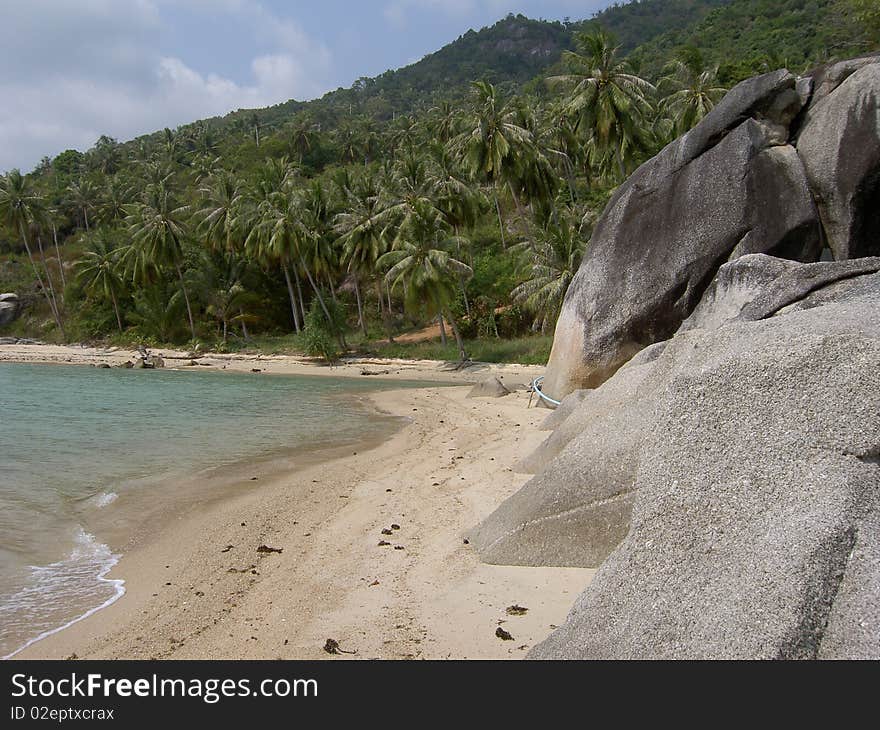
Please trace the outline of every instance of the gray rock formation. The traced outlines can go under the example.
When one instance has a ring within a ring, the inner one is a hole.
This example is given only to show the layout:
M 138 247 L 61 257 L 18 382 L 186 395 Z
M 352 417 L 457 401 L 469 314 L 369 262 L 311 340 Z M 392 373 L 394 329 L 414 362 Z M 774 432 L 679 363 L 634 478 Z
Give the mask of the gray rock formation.
M 655 406 L 639 460 L 632 521 L 628 534 L 575 605 L 564 625 L 531 652 L 533 658 L 776 658 L 847 657 L 880 658 L 880 532 L 880 292 L 880 274 L 867 274 L 837 281 L 808 294 L 764 320 L 736 318 L 715 329 L 693 329 L 677 334 L 660 358 L 671 366 Z
M 764 319 L 780 311 L 788 305 L 803 299 L 809 294 L 837 281 L 880 271 L 880 256 L 830 263 L 801 264 L 760 254 L 744 256 L 722 266 L 696 309 L 680 328 L 679 333 L 693 329 L 716 329 L 734 318 L 752 321 Z M 641 352 L 633 361 L 642 356 Z
M 810 186 L 815 195 L 829 245 L 838 260 L 870 255 L 880 255 L 880 128 L 880 63 L 874 62 L 864 66 L 850 75 L 832 91 L 811 106 L 808 120 L 798 136 L 797 150 L 804 162 Z
M 498 377 L 493 375 L 486 378 L 472 387 L 468 394 L 469 398 L 483 398 L 490 397 L 494 398 L 506 396 L 511 392 L 501 381 Z
M 752 79 L 733 90 L 703 122 L 636 171 L 608 203 L 562 308 L 543 390 L 563 403 L 544 423 L 552 433 L 519 467 L 536 475 L 467 535 L 484 560 L 492 563 L 600 567 L 563 625 L 530 653 L 533 658 L 880 658 L 880 214 L 880 56 L 826 66 L 800 80 L 783 71 Z
M 20 313 L 21 309 L 21 302 L 17 294 L 11 293 L 0 294 L 0 327 L 10 324 L 16 320 Z
M 565 421 L 580 405 L 583 401 L 592 391 L 583 389 L 572 392 L 563 399 L 559 406 L 554 409 L 540 425 L 541 430 L 551 431 L 555 429 Z
M 522 461 L 518 470 L 537 474 L 467 536 L 486 563 L 505 564 L 598 567 L 626 534 L 629 524 L 638 460 L 656 398 L 654 363 L 624 369 L 597 390 L 586 391 L 579 405 L 532 455 Z
M 818 259 L 821 248 L 821 229 L 802 164 L 794 148 L 787 144 L 787 126 L 801 107 L 793 75 L 781 71 L 748 81 L 733 90 L 703 122 L 636 171 L 613 197 L 597 225 L 580 268 L 568 292 L 559 320 L 544 387 L 556 399 L 579 387 L 597 387 L 643 347 L 670 337 L 694 308 L 720 265 L 732 257 L 752 253 L 771 253 L 803 261 Z
M 830 245 L 837 260 L 880 254 L 880 115 L 880 57 L 872 56 L 827 66 L 800 80 L 783 70 L 751 79 L 735 87 L 701 123 L 640 168 L 617 190 L 597 224 L 582 264 L 567 294 L 559 320 L 543 389 L 559 401 L 572 390 L 597 387 L 643 347 L 668 339 L 691 314 L 721 265 L 746 254 L 764 253 L 799 262 L 819 261 L 823 244 Z

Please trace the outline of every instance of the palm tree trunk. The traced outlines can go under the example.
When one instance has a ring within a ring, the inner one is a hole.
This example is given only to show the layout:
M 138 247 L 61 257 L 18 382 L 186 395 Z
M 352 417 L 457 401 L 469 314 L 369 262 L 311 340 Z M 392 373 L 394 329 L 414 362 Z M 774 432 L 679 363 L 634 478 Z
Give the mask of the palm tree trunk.
M 354 278 L 354 282 L 357 306 L 358 308 L 359 323 L 365 338 L 368 337 L 368 334 L 365 321 L 362 302 L 357 273 L 355 271 Z
M 444 322 L 444 318 L 441 312 L 438 316 L 438 321 L 440 330 L 441 340 L 441 344 L 445 347 L 448 343 Z
M 499 223 L 499 227 L 501 236 L 502 248 L 506 250 L 506 245 L 504 231 L 504 225 L 497 193 L 497 185 L 496 187 L 494 197 L 495 205 Z
M 466 315 L 470 318 L 470 310 L 465 281 L 464 276 L 460 274 L 459 279 L 460 285 L 465 306 Z M 454 225 L 454 233 L 456 240 L 457 251 L 459 260 L 462 260 L 462 252 L 459 237 L 458 224 Z
M 115 314 L 117 321 L 118 327 L 120 334 L 123 332 L 123 327 L 117 299 L 115 292 L 111 286 L 110 288 L 111 298 L 113 305 Z
M 53 238 L 59 265 L 59 269 L 62 285 L 62 294 L 64 289 L 66 289 L 66 283 L 63 258 L 60 252 L 60 248 L 58 243 L 57 230 L 56 225 L 53 220 L 52 226 L 53 230 Z
M 326 306 L 326 304 L 314 279 L 302 256 L 300 255 L 301 264 L 303 268 L 322 309 L 328 323 L 332 329 L 336 329 L 331 316 Z M 345 341 L 344 336 L 341 332 L 337 332 L 337 336 L 341 345 L 343 350 L 347 350 L 347 345 Z
M 192 311 L 187 289 L 185 284 L 182 270 L 179 262 L 175 261 L 175 264 L 179 279 L 187 310 L 188 319 L 191 331 L 192 339 L 195 340 L 196 336 Z
M 249 340 L 249 336 L 248 332 L 244 318 L 244 313 L 242 309 L 240 309 L 239 312 L 241 319 L 242 336 L 245 341 Z
M 459 352 L 461 362 L 467 361 L 468 357 L 458 328 L 455 319 L 448 311 L 446 314 L 453 332 Z
M 524 221 L 526 220 L 526 216 L 525 212 L 517 195 L 513 186 L 512 182 L 508 182 L 508 187 L 510 191 L 520 218 Z
M 296 334 L 299 334 L 301 330 L 300 322 L 292 284 L 287 263 L 283 263 L 282 267 L 287 287 L 289 297 L 289 301 L 293 317 Z
M 326 277 L 327 275 L 328 286 L 330 290 L 331 295 L 334 302 L 338 302 L 338 300 L 335 289 L 333 285 L 333 281 L 331 276 L 328 271 Z
M 63 334 L 63 328 L 58 313 L 55 308 L 52 300 L 40 274 L 29 245 L 23 222 L 20 226 L 20 234 L 33 270 L 41 290 L 45 296 L 57 325 Z
M 294 279 L 296 287 L 301 317 L 299 317 L 304 328 L 306 316 L 301 285 L 297 267 L 293 266 Z
M 54 310 L 60 322 L 60 311 L 53 281 L 47 264 L 44 250 L 42 245 L 41 236 L 38 231 L 37 236 L 38 246 L 40 251 L 43 267 L 49 287 Z
M 222 332 L 223 330 L 222 341 L 223 345 L 226 345 L 227 341 L 228 333 L 228 324 L 227 319 L 224 315 L 222 322 Z

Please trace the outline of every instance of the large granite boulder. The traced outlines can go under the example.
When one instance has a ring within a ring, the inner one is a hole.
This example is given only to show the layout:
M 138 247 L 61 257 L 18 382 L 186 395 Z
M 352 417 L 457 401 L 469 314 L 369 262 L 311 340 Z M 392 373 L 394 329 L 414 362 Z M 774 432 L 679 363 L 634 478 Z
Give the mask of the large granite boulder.
M 810 71 L 801 81 L 809 82 L 810 90 L 809 101 L 811 105 L 804 109 L 804 120 L 809 120 L 813 108 L 826 97 L 834 91 L 852 74 L 868 65 L 880 63 L 880 56 L 876 53 L 822 65 Z
M 740 268 L 742 287 L 731 287 L 734 306 L 720 306 L 723 315 L 740 309 L 739 316 L 703 316 L 704 326 L 681 330 L 667 345 L 653 367 L 667 369 L 645 429 L 632 490 L 633 506 L 630 529 L 573 608 L 565 624 L 531 652 L 532 658 L 776 658 L 847 657 L 880 658 L 880 379 L 880 273 L 856 273 L 851 265 L 834 263 L 802 267 L 756 257 L 728 266 Z M 775 287 L 790 294 L 764 297 L 775 304 L 761 319 L 749 317 L 747 310 Z M 774 270 L 783 272 L 764 287 L 752 284 Z M 742 306 L 743 290 L 751 288 L 754 298 Z M 820 283 L 805 291 L 796 288 L 806 280 Z M 716 310 L 722 296 L 703 302 Z M 624 368 L 605 387 L 627 372 Z M 720 278 L 732 279 L 729 268 Z
M 837 262 L 821 262 L 802 264 L 761 254 L 743 256 L 722 266 L 696 309 L 680 328 L 678 334 L 693 329 L 713 330 L 734 319 L 751 321 L 764 319 L 803 299 L 812 292 L 823 288 L 837 281 L 880 271 L 880 256 Z
M 787 72 L 777 72 L 747 81 L 734 89 L 700 124 L 641 167 L 618 189 L 598 222 L 580 268 L 565 298 L 543 387 L 556 400 L 577 388 L 594 388 L 609 378 L 619 367 L 645 346 L 672 336 L 683 320 L 691 313 L 720 266 L 729 259 L 752 253 L 768 253 L 800 261 L 817 260 L 821 251 L 821 228 L 803 166 L 793 146 L 788 145 L 788 126 L 800 109 L 801 99 L 795 88 L 795 78 Z
M 13 322 L 19 316 L 21 309 L 21 302 L 17 294 L 11 293 L 0 294 L 0 327 L 5 326 Z
M 584 392 L 579 404 L 536 451 L 518 466 L 519 471 L 537 473 L 534 477 L 468 534 L 469 541 L 478 551 L 483 561 L 496 564 L 597 567 L 625 536 L 629 528 L 638 463 L 656 398 L 655 364 L 650 363 L 623 369 L 599 389 Z
M 830 92 L 811 105 L 807 121 L 798 136 L 797 150 L 804 163 L 809 183 L 816 200 L 829 245 L 838 260 L 880 254 L 880 134 L 880 59 L 874 58 L 872 63 L 864 63 Z
M 615 193 L 597 224 L 579 270 L 567 294 L 559 320 L 543 389 L 558 401 L 575 389 L 597 387 L 645 346 L 668 339 L 691 313 L 720 266 L 745 254 L 764 253 L 798 262 L 818 261 L 825 245 L 837 260 L 880 255 L 880 131 L 880 56 L 874 55 L 825 66 L 798 80 L 785 70 L 747 80 L 730 91 L 702 122 L 638 169 Z

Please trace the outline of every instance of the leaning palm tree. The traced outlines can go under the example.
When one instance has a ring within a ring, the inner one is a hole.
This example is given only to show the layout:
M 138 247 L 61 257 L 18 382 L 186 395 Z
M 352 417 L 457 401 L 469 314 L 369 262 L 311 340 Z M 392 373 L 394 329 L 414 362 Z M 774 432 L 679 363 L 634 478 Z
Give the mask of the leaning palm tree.
M 680 135 L 696 125 L 714 106 L 725 95 L 726 89 L 718 83 L 717 68 L 707 68 L 699 50 L 693 47 L 685 47 L 678 52 L 675 59 L 666 66 L 666 74 L 660 81 L 659 86 L 660 92 L 667 92 L 661 104 L 662 109 L 673 122 L 675 132 Z
M 183 273 L 183 260 L 184 256 L 183 243 L 187 235 L 186 223 L 190 206 L 178 204 L 171 190 L 164 182 L 158 185 L 149 185 L 146 190 L 142 202 L 129 206 L 125 222 L 130 232 L 133 249 L 140 263 L 141 270 L 151 267 L 158 269 L 169 265 L 176 271 L 181 291 L 185 302 L 192 339 L 196 340 L 196 335 L 190 299 Z
M 77 282 L 91 295 L 110 299 L 114 310 L 119 332 L 124 330 L 119 305 L 119 299 L 125 291 L 125 284 L 121 269 L 119 252 L 110 238 L 103 230 L 90 238 L 88 248 L 75 265 Z
M 567 51 L 562 54 L 567 73 L 546 79 L 550 86 L 568 88 L 566 112 L 576 118 L 579 131 L 586 138 L 593 140 L 598 152 L 609 154 L 615 161 L 621 178 L 625 177 L 637 153 L 645 149 L 647 144 L 644 119 L 650 107 L 648 97 L 654 90 L 653 85 L 629 70 L 628 63 L 619 59 L 619 46 L 615 46 L 611 37 L 602 30 L 576 33 L 577 52 Z
M 449 238 L 449 228 L 436 208 L 423 202 L 418 202 L 412 215 L 408 216 L 398 229 L 390 250 L 378 258 L 378 266 L 388 269 L 384 279 L 391 289 L 401 285 L 404 290 L 404 307 L 411 312 L 422 312 L 430 318 L 447 318 L 452 328 L 462 362 L 467 361 L 467 354 L 455 319 L 450 310 L 450 305 L 455 300 L 458 278 L 472 276 L 472 269 L 449 253 L 453 245 Z
M 533 330 L 539 329 L 543 333 L 554 324 L 561 309 L 566 292 L 580 265 L 584 250 L 584 240 L 589 237 L 593 219 L 587 215 L 578 226 L 571 213 L 561 212 L 556 222 L 550 222 L 534 231 L 531 239 L 519 244 L 515 247 L 525 254 L 527 261 L 528 278 L 512 290 L 512 298 L 534 314 Z
M 57 303 L 54 298 L 51 282 L 45 283 L 36 264 L 30 244 L 29 234 L 32 226 L 39 223 L 44 214 L 44 199 L 33 190 L 28 179 L 17 169 L 13 169 L 4 176 L 0 177 L 0 217 L 9 227 L 19 233 L 39 286 L 45 297 L 58 327 L 63 336 L 64 329 Z

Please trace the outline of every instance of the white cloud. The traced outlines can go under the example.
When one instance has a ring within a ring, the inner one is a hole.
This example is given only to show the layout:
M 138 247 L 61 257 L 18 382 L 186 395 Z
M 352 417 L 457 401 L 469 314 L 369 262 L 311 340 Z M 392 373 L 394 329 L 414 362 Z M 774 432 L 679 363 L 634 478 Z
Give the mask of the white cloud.
M 265 106 L 292 98 L 312 98 L 326 91 L 332 60 L 328 48 L 308 36 L 295 22 L 277 17 L 255 0 L 179 0 L 173 5 L 221 24 L 248 41 L 254 55 L 239 82 L 210 71 L 198 71 L 184 60 L 181 53 L 163 55 L 159 50 L 163 31 L 167 31 L 171 0 L 77 0 L 31 0 L 4 11 L 4 22 L 0 28 L 0 65 L 6 72 L 0 80 L 0 161 L 0 171 L 16 167 L 29 170 L 45 155 L 53 156 L 67 148 L 87 149 L 102 134 L 126 139 L 167 126 L 171 127 L 238 108 Z

